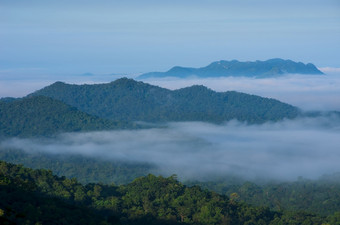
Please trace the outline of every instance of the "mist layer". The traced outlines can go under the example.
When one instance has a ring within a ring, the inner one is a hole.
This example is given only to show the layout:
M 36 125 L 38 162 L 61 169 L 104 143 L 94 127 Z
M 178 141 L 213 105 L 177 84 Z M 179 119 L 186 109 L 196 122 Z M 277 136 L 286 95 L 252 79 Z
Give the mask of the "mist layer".
M 44 152 L 52 154 L 79 154 L 89 157 L 97 157 L 107 160 L 119 160 L 133 162 L 145 162 L 155 164 L 158 169 L 155 173 L 166 175 L 175 173 L 186 179 L 203 179 L 214 176 L 235 175 L 248 179 L 268 179 L 293 180 L 300 176 L 307 178 L 316 178 L 322 175 L 340 171 L 340 141 L 339 137 L 340 131 L 340 123 L 338 118 L 308 118 L 256 125 L 247 125 L 234 121 L 219 125 L 196 122 L 172 123 L 167 124 L 166 128 L 160 128 L 126 131 L 114 131 L 79 133 L 66 133 L 52 139 L 22 139 L 14 138 L 1 141 L 1 147 L 21 149 L 30 152 Z

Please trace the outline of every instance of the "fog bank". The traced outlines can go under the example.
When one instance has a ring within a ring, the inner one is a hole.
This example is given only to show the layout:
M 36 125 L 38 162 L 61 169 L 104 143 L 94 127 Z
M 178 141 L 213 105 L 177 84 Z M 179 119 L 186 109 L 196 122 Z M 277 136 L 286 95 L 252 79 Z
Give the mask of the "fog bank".
M 154 172 L 166 175 L 175 173 L 183 178 L 197 179 L 204 178 L 214 175 L 237 175 L 249 179 L 263 178 L 268 179 L 294 180 L 299 176 L 310 178 L 316 178 L 322 175 L 340 171 L 340 137 L 340 120 L 335 118 L 323 118 L 308 118 L 248 126 L 237 121 L 233 121 L 220 125 L 197 122 L 169 123 L 166 128 L 156 128 L 152 129 L 96 132 L 82 133 L 65 133 L 53 139 L 22 139 L 14 138 L 5 140 L 0 143 L 1 147 L 22 149 L 28 152 L 37 151 L 55 154 L 79 154 L 91 157 L 101 157 L 107 160 L 123 160 L 135 162 L 147 162 L 157 165 L 159 170 Z

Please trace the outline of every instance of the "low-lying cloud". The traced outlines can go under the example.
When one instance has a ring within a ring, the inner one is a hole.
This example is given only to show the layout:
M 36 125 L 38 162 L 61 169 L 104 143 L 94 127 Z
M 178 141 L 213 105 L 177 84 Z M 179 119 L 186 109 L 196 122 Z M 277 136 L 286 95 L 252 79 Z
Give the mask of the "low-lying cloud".
M 54 154 L 79 154 L 91 157 L 100 157 L 106 160 L 117 160 L 152 163 L 158 167 L 157 173 L 167 175 L 175 173 L 184 178 L 198 179 L 209 177 L 213 175 L 235 175 L 250 179 L 262 178 L 267 179 L 293 180 L 300 176 L 308 178 L 316 178 L 324 174 L 328 174 L 340 171 L 340 137 L 340 123 L 338 119 L 321 118 L 306 118 L 259 125 L 246 125 L 237 121 L 233 121 L 220 125 L 197 122 L 168 123 L 166 128 L 160 128 L 137 130 L 108 131 L 83 133 L 66 133 L 52 139 L 22 139 L 14 138 L 5 140 L 0 143 L 0 147 L 22 149 L 28 152 L 44 152 Z

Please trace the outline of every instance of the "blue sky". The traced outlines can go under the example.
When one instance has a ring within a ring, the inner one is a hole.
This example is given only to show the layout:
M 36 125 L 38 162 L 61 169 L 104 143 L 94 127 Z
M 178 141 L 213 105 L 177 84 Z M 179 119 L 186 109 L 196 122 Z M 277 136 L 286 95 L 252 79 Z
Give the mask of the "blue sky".
M 13 79 L 38 74 L 52 74 L 56 75 L 79 74 L 90 72 L 95 74 L 132 73 L 167 70 L 176 65 L 197 67 L 204 66 L 213 61 L 237 59 L 242 61 L 249 60 L 264 60 L 277 57 L 312 63 L 319 67 L 340 67 L 340 0 L 334 0 L 265 0 L 221 1 L 217 0 L 203 1 L 198 0 L 166 1 L 136 1 L 132 0 L 120 1 L 99 0 L 95 1 L 77 0 L 0 0 L 0 76 Z

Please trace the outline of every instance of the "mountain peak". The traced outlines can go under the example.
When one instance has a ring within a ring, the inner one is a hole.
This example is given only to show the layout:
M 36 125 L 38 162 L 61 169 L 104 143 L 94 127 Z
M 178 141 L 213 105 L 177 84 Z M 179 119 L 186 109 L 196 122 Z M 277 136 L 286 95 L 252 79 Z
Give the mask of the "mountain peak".
M 137 83 L 139 82 L 135 80 L 130 78 L 124 77 L 117 79 L 111 82 L 111 84 L 118 84 L 133 83 Z
M 50 85 L 51 86 L 56 86 L 69 85 L 64 82 L 60 81 L 57 81 Z
M 128 89 L 139 87 L 149 86 L 149 84 L 147 84 L 141 81 L 137 81 L 133 79 L 125 77 L 123 77 L 111 82 L 110 85 L 115 87 L 124 88 L 130 88 Z

